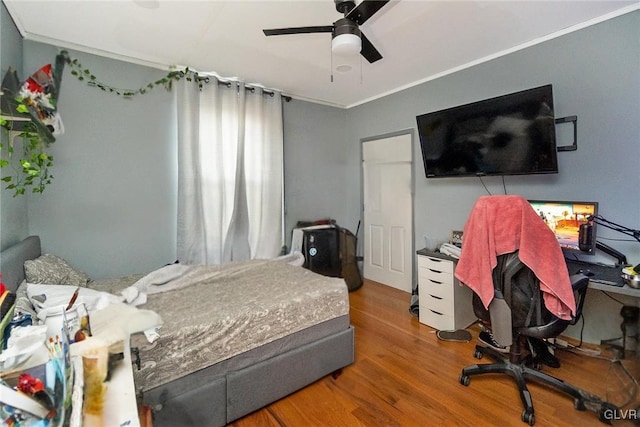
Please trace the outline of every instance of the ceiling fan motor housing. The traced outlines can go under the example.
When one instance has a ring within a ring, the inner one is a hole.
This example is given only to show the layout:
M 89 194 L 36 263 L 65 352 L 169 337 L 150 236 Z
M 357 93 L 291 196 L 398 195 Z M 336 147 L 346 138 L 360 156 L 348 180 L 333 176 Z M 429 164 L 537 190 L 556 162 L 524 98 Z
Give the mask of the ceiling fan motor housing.
M 361 33 L 358 27 L 358 25 L 349 19 L 345 18 L 341 18 L 334 23 L 334 28 L 332 34 L 332 38 L 336 38 L 334 37 L 345 34 L 351 34 L 355 35 L 359 38 Z

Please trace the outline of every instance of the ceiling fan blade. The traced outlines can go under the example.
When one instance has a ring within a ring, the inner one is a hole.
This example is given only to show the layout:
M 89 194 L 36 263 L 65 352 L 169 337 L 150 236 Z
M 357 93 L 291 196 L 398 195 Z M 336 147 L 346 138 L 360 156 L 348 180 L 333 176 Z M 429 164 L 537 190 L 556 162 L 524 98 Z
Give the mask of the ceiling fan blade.
M 368 60 L 369 63 L 373 63 L 383 58 L 382 56 L 369 40 L 366 37 L 363 32 L 361 34 L 362 45 L 361 50 L 361 54 L 364 58 Z
M 389 0 L 363 0 L 360 4 L 349 12 L 345 17 L 360 25 L 367 21 L 370 18 L 380 9 L 386 4 L 387 4 Z
M 263 30 L 265 36 L 284 35 L 296 34 L 313 33 L 331 33 L 333 30 L 333 26 L 312 26 L 310 27 L 297 27 L 291 28 L 271 29 L 267 29 Z

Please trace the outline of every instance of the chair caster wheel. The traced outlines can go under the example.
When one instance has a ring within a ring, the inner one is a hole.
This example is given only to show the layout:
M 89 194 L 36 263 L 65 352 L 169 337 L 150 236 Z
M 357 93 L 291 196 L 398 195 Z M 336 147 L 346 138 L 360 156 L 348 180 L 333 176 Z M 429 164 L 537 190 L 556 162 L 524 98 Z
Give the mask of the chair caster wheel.
M 468 386 L 470 383 L 470 378 L 468 375 L 462 374 L 459 377 L 459 381 L 461 385 Z
M 484 354 L 480 351 L 476 349 L 473 354 L 474 358 L 478 359 L 482 359 L 483 355 Z
M 532 427 L 535 423 L 535 416 L 533 412 L 530 412 L 526 409 L 522 411 L 521 417 L 522 421 L 526 423 Z

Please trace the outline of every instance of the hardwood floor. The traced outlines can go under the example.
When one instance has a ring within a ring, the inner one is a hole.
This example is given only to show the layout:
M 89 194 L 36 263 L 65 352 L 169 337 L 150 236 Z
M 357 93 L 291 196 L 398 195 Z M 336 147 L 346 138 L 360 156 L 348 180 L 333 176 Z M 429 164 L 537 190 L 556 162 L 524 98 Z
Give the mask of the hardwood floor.
M 512 379 L 503 375 L 486 375 L 472 378 L 468 388 L 457 382 L 462 366 L 488 362 L 488 358 L 479 361 L 472 356 L 478 332 L 475 326 L 468 329 L 474 337 L 469 344 L 439 341 L 433 329 L 421 323 L 408 312 L 410 295 L 404 292 L 369 281 L 358 290 L 350 293 L 351 319 L 356 335 L 356 361 L 336 379 L 329 376 L 263 409 L 234 422 L 231 426 L 405 426 L 446 425 L 477 426 L 482 425 L 525 426 L 520 419 L 522 410 L 520 399 Z M 555 376 L 605 399 L 607 388 L 618 392 L 609 399 L 617 404 L 624 402 L 620 396 L 634 385 L 620 367 L 606 360 L 560 350 L 558 354 L 562 365 L 559 369 L 544 368 Z M 529 385 L 535 410 L 536 426 L 603 426 L 595 412 L 574 410 L 572 397 L 533 383 Z M 624 366 L 638 377 L 638 358 L 623 361 Z M 637 408 L 640 398 L 636 398 L 627 408 Z M 626 421 L 619 421 L 615 425 L 635 425 Z

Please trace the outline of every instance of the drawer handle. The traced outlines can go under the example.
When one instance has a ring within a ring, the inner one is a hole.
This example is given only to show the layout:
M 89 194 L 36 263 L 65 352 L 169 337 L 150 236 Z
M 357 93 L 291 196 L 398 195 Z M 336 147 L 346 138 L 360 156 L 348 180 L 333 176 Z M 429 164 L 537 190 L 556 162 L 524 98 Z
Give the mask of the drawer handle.
M 430 309 L 431 312 L 438 315 L 442 315 L 444 314 Z
M 430 271 L 436 273 L 442 274 L 442 271 L 431 269 L 429 268 Z
M 433 283 L 438 285 L 442 285 L 444 283 L 442 282 L 437 281 L 430 279 L 428 280 Z
M 444 298 L 431 294 L 429 294 L 429 296 L 435 299 L 441 300 Z

